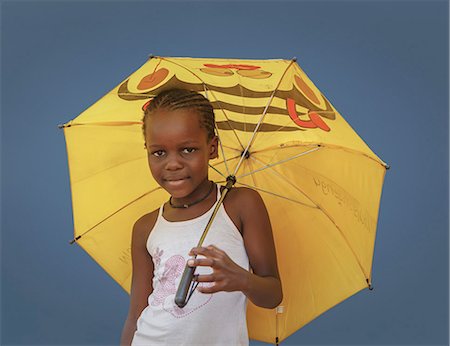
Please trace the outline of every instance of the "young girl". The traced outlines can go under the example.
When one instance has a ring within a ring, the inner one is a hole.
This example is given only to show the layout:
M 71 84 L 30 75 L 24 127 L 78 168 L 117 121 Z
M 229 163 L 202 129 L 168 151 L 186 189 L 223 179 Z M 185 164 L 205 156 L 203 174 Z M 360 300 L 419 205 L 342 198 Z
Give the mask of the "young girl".
M 207 99 L 198 93 L 179 89 L 171 89 L 163 92 L 153 99 L 144 113 L 143 128 L 150 170 L 157 183 L 170 194 L 171 198 L 158 209 L 141 217 L 134 225 L 132 239 L 132 259 L 133 269 L 129 312 L 122 332 L 121 345 L 245 345 L 249 343 L 246 322 L 246 308 L 247 298 L 259 307 L 274 308 L 282 301 L 282 294 L 271 227 L 267 211 L 261 198 L 256 191 L 241 187 L 233 187 L 227 194 L 204 241 L 205 247 L 195 247 L 222 192 L 223 188 L 208 179 L 208 161 L 218 157 L 218 138 L 215 134 L 215 124 L 213 108 Z M 185 307 L 179 308 L 173 301 L 186 262 L 195 268 L 195 279 L 199 284 Z M 199 255 L 195 260 L 189 257 Z

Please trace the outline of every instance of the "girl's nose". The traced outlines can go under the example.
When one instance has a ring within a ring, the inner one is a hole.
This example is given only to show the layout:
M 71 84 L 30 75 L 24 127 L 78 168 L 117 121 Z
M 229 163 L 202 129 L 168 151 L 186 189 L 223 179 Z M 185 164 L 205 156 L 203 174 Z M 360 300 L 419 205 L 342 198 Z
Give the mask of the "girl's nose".
M 177 170 L 182 168 L 183 166 L 181 162 L 177 156 L 175 155 L 170 155 L 167 159 L 165 167 L 166 170 Z

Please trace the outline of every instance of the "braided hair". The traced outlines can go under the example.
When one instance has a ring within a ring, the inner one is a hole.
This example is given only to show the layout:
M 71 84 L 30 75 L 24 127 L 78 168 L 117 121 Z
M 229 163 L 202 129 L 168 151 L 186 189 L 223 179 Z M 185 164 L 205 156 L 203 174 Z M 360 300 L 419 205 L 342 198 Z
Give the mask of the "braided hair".
M 208 140 L 211 140 L 215 135 L 215 118 L 213 108 L 209 100 L 197 92 L 183 89 L 171 89 L 160 92 L 155 98 L 154 97 L 144 110 L 143 125 L 143 131 L 145 137 L 146 121 L 156 110 L 163 109 L 170 111 L 173 111 L 179 109 L 191 109 L 196 111 L 200 116 L 200 126 L 206 129 Z

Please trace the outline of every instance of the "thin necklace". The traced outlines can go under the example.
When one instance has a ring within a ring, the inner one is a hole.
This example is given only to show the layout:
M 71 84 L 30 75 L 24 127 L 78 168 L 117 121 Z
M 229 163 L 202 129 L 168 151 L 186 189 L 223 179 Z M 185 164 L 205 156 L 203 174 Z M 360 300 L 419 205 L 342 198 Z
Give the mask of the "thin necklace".
M 172 208 L 188 208 L 192 206 L 201 202 L 207 198 L 211 193 L 215 184 L 211 181 L 211 186 L 209 190 L 206 195 L 205 195 L 201 198 L 191 203 L 187 204 L 178 205 L 174 205 L 172 202 L 172 195 L 169 199 L 169 203 Z

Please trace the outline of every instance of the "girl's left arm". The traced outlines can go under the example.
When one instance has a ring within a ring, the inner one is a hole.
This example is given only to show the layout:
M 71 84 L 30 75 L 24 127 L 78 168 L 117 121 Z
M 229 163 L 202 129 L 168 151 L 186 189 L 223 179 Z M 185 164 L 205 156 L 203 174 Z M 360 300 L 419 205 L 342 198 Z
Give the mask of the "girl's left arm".
M 277 265 L 277 259 L 270 220 L 267 210 L 263 201 L 259 194 L 255 191 L 250 189 L 240 189 L 239 202 L 241 206 L 241 221 L 244 243 L 253 273 L 247 272 L 247 279 L 244 287 L 243 292 L 255 305 L 266 308 L 273 308 L 277 306 L 281 303 L 283 297 L 282 288 Z
M 253 273 L 248 271 L 234 263 L 225 252 L 213 245 L 192 249 L 191 254 L 203 255 L 207 258 L 192 260 L 187 263 L 193 266 L 210 266 L 213 270 L 212 275 L 199 275 L 198 282 L 210 282 L 214 285 L 197 288 L 204 293 L 212 293 L 220 291 L 242 291 L 255 305 L 266 308 L 274 308 L 280 304 L 283 297 L 281 283 L 278 270 L 275 247 L 268 212 L 261 197 L 256 191 L 245 188 L 240 188 L 233 191 L 226 198 L 230 197 L 229 204 L 238 214 L 246 250 Z

